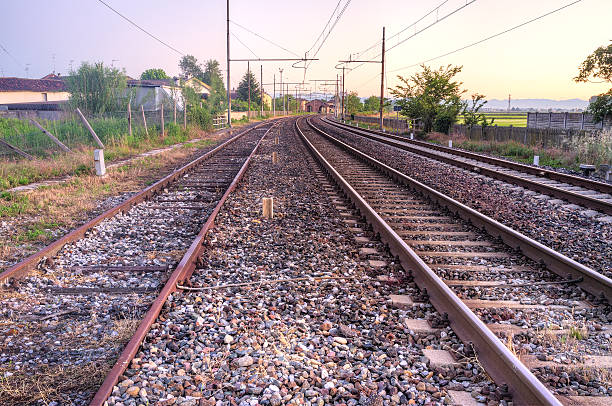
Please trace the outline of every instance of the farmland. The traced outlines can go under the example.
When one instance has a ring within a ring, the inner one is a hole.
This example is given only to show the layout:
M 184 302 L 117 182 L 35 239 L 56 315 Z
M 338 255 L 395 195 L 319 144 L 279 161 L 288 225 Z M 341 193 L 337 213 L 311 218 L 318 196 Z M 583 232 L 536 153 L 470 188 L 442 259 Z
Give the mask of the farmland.
M 512 113 L 489 112 L 483 113 L 488 120 L 494 119 L 492 125 L 504 126 L 525 127 L 527 126 L 527 113 L 522 112 Z M 460 115 L 458 118 L 457 124 L 463 124 L 463 117 Z

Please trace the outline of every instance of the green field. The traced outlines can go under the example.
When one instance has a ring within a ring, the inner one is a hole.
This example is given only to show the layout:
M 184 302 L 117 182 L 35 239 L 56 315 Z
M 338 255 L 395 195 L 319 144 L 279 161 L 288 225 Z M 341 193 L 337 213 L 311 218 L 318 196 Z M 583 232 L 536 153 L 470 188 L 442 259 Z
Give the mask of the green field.
M 492 125 L 505 126 L 526 127 L 527 123 L 527 113 L 493 113 L 482 113 L 489 119 L 494 118 L 494 121 Z M 462 125 L 463 121 L 463 117 L 459 115 L 457 123 Z

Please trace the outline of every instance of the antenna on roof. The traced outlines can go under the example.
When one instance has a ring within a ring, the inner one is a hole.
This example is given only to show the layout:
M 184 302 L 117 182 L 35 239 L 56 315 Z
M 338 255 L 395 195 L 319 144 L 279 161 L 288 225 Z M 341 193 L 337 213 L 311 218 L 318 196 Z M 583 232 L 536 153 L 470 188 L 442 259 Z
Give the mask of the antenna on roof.
M 52 55 L 52 61 L 53 69 L 52 73 L 55 74 L 56 70 L 56 65 L 55 63 L 56 59 L 56 55 L 54 52 Z
M 72 59 L 71 59 L 69 64 L 70 72 L 74 71 L 73 70 L 73 64 L 74 60 Z
M 26 63 L 25 66 L 26 79 L 27 78 L 29 78 L 29 66 L 31 65 L 30 63 Z

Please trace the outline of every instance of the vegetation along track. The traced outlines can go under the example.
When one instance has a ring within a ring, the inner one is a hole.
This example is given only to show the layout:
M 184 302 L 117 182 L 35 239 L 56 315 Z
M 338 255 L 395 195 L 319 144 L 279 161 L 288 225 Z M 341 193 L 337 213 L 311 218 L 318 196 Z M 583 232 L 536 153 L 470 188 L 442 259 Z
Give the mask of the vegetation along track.
M 327 119 L 323 119 L 327 123 L 348 130 L 355 134 L 443 162 L 493 178 L 497 179 L 582 206 L 586 208 L 599 211 L 608 215 L 612 215 L 612 183 L 603 182 L 583 177 L 514 162 L 506 160 L 428 143 L 423 141 L 411 140 L 405 137 L 376 131 L 359 129 Z M 610 222 L 612 217 L 608 216 Z
M 218 203 L 236 183 L 236 177 L 242 174 L 249 158 L 273 123 L 268 122 L 246 130 L 149 187 L 118 206 L 106 212 L 42 250 L 0 274 L 0 279 L 4 285 L 0 292 L 2 304 L 0 311 L 0 394 L 1 404 L 47 404 L 54 401 L 63 404 L 87 404 L 117 357 L 140 323 L 139 330 L 148 328 L 146 319 L 151 319 L 181 276 L 193 265 L 190 255 L 202 237 L 200 228 L 210 217 Z
M 399 171 L 512 228 L 566 256 L 591 268 L 607 276 L 612 278 L 612 223 L 604 221 L 606 216 L 600 218 L 593 214 L 601 214 L 573 204 L 566 204 L 561 200 L 557 199 L 470 171 L 357 135 L 352 132 L 325 123 L 315 118 L 312 122 L 330 134 Z
M 303 123 L 299 124 L 314 153 L 317 149 L 327 161 L 320 159 L 359 211 L 402 263 L 422 289 L 421 295 L 427 296 L 441 313 L 447 313 L 454 331 L 465 340 L 473 342 L 478 358 L 492 378 L 498 383 L 508 383 L 516 401 L 521 404 L 558 404 L 541 383 L 553 390 L 563 403 L 592 401 L 577 396 L 597 396 L 599 404 L 606 404 L 612 394 L 610 340 L 611 326 L 607 324 L 611 309 L 607 300 L 611 297 L 612 281 L 605 277 L 539 244 L 387 166 L 330 136 L 321 130 Z M 521 248 L 523 255 L 509 247 Z

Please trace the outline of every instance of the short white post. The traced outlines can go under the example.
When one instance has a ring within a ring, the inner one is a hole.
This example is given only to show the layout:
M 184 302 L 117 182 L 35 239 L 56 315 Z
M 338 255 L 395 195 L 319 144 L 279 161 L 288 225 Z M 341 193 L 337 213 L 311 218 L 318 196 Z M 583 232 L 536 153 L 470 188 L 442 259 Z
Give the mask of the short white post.
M 105 176 L 106 174 L 106 169 L 104 159 L 104 150 L 102 149 L 95 149 L 94 152 L 94 158 L 96 173 L 97 176 Z
M 533 165 L 538 166 L 539 166 L 539 157 L 538 155 L 534 155 L 533 160 Z
M 263 198 L 262 201 L 263 205 L 262 210 L 262 214 L 264 218 L 268 218 L 269 219 L 273 218 L 274 214 L 273 207 L 273 198 Z
M 452 140 L 449 140 L 448 143 L 448 147 L 451 148 L 453 147 L 453 143 Z
M 410 135 L 410 140 L 413 140 L 414 138 L 414 134 L 412 131 Z

